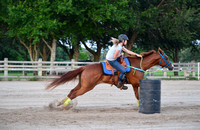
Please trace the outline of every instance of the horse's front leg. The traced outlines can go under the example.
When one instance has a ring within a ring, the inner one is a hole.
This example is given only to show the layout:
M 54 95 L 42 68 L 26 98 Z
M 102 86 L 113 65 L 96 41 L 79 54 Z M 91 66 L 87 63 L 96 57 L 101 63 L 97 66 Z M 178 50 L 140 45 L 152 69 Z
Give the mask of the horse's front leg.
M 139 94 L 138 90 L 139 84 L 139 80 L 135 78 L 132 78 L 130 81 L 131 84 L 133 88 L 135 95 L 135 96 L 137 100 L 137 107 L 139 107 Z
M 138 88 L 139 90 L 139 85 L 137 86 L 133 86 L 134 92 L 135 92 L 135 96 L 137 100 L 137 107 L 139 107 L 139 95 Z

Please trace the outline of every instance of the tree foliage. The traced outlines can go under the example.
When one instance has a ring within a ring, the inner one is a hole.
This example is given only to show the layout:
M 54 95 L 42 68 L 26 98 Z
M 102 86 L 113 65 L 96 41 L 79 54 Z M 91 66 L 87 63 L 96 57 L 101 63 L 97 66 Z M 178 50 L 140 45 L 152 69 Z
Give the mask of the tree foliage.
M 37 60 L 38 57 L 42 57 L 45 60 L 50 59 L 52 62 L 55 58 L 56 43 L 63 48 L 69 59 L 75 58 L 77 61 L 83 53 L 79 51 L 82 43 L 91 55 L 93 55 L 95 61 L 99 61 L 102 49 L 106 49 L 113 43 L 109 43 L 110 37 L 116 37 L 122 33 L 128 34 L 129 40 L 127 48 L 137 52 L 146 51 L 160 47 L 176 62 L 179 61 L 179 53 L 186 48 L 191 47 L 196 48 L 200 45 L 193 44 L 196 40 L 200 38 L 200 7 L 198 0 L 180 0 L 176 1 L 172 0 L 154 0 L 150 1 L 142 0 L 100 0 L 37 0 L 19 0 L 15 1 L 9 0 L 2 0 L 0 3 L 1 4 L 0 21 L 1 30 L 0 31 L 2 44 L 6 44 L 10 40 L 14 38 L 16 43 L 24 46 L 29 54 L 31 60 Z M 94 48 L 89 48 L 88 43 L 97 46 Z
M 146 50 L 151 49 L 155 49 L 159 47 L 163 48 L 169 55 L 173 60 L 174 62 L 178 62 L 179 60 L 178 55 L 182 49 L 186 48 L 184 47 L 192 46 L 192 42 L 197 39 L 198 31 L 197 33 L 199 26 L 197 23 L 198 20 L 199 22 L 199 18 L 195 18 L 199 15 L 199 10 L 194 8 L 189 4 L 188 6 L 188 1 L 184 0 L 180 1 L 165 1 L 163 0 L 163 3 L 156 7 L 156 14 L 152 15 L 151 22 L 150 21 L 147 23 L 152 23 L 151 26 L 146 26 L 146 31 L 141 34 L 142 39 L 138 39 L 138 45 Z M 192 23 L 196 22 L 196 29 L 192 30 Z M 149 6 L 152 7 L 154 6 Z

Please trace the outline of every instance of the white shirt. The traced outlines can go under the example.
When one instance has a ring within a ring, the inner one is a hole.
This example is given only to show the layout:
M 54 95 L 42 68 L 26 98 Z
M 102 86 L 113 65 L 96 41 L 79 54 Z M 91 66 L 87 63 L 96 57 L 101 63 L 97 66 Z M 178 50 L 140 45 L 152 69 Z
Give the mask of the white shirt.
M 121 44 L 116 45 L 118 46 L 115 45 L 114 44 L 108 52 L 106 56 L 106 59 L 110 61 L 114 61 L 112 60 L 118 59 L 116 58 L 114 59 L 114 55 L 116 50 L 120 50 L 120 53 L 118 54 L 120 54 L 123 47 L 122 48 Z

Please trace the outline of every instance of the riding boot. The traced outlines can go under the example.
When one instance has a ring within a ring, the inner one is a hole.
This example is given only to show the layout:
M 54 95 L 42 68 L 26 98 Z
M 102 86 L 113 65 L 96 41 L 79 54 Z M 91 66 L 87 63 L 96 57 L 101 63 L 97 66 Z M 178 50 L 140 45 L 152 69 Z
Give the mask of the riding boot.
M 124 82 L 122 83 L 123 82 L 118 82 L 117 88 L 121 89 L 120 90 L 124 89 L 122 90 L 127 90 L 129 88 L 126 86 L 124 86 Z
M 120 90 L 124 89 L 122 90 L 127 90 L 129 88 L 126 86 L 124 86 L 125 80 L 126 82 L 126 76 L 125 78 L 126 72 L 122 77 L 118 83 L 117 88 L 120 88 Z M 121 81 L 123 82 L 120 82 Z

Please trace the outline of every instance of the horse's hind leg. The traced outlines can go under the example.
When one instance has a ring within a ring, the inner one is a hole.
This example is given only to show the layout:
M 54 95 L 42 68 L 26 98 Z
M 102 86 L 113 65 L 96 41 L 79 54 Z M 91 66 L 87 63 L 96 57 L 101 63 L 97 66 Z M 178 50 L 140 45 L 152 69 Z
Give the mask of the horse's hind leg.
M 63 109 L 67 109 L 65 108 L 70 104 L 71 100 L 72 100 L 77 97 L 84 94 L 85 93 L 91 90 L 96 86 L 94 84 L 94 86 L 87 88 L 89 87 L 82 87 L 81 85 L 81 88 L 76 90 L 71 91 L 70 94 L 65 98 L 67 98 L 65 102 L 63 104 Z
M 98 71 L 101 70 L 101 66 L 99 63 L 98 67 L 95 63 L 94 65 L 90 65 L 86 67 L 86 69 L 82 72 L 80 77 L 79 78 L 79 85 L 68 94 L 68 98 L 63 104 L 64 109 L 68 106 L 71 101 L 72 100 L 77 97 L 84 94 L 85 93 L 91 90 L 98 84 L 101 79 L 102 75 L 102 71 Z
M 81 84 L 79 83 L 75 88 L 71 90 L 67 97 L 71 97 L 72 93 L 75 91 L 79 90 L 81 88 Z
M 65 97 L 62 101 L 57 104 L 57 106 L 59 106 L 63 104 L 64 104 L 64 103 L 71 95 L 74 91 L 76 91 L 81 88 L 81 86 L 80 81 L 79 83 L 75 88 L 71 90 L 67 97 Z
M 64 109 L 68 106 L 71 101 L 72 100 L 77 97 L 84 94 L 89 91 L 93 89 L 97 84 L 97 81 L 92 80 L 91 82 L 91 80 L 87 82 L 84 81 L 86 80 L 82 80 L 81 85 L 79 89 L 76 89 L 70 92 L 69 96 L 68 94 L 68 99 L 64 102 L 63 107 Z
M 72 100 L 77 97 L 84 94 L 89 91 L 93 89 L 95 85 L 93 86 L 88 88 L 86 87 L 81 87 L 81 88 L 77 90 L 72 92 L 68 97 Z

